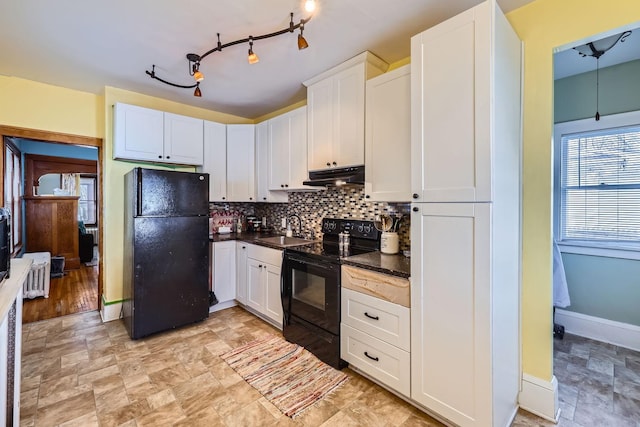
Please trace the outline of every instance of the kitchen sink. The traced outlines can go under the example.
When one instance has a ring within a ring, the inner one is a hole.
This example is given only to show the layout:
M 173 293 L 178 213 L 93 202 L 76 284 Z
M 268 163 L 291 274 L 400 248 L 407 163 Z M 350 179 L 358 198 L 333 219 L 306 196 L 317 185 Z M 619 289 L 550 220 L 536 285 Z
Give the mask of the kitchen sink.
M 261 242 L 284 248 L 294 246 L 306 245 L 307 244 L 314 243 L 314 240 L 309 240 L 301 238 L 294 237 L 278 236 L 268 237 L 260 238 L 256 239 L 257 242 Z

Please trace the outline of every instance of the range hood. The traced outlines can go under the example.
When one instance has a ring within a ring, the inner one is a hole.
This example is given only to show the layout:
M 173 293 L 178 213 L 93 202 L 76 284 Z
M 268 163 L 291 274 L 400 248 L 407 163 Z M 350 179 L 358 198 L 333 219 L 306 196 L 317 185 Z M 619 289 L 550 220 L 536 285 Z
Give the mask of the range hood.
M 313 171 L 309 171 L 309 179 L 303 182 L 304 185 L 311 186 L 338 186 L 348 184 L 356 184 L 363 185 L 365 180 L 364 169 L 364 165 L 359 165 L 357 166 L 353 166 L 341 168 L 335 168 Z

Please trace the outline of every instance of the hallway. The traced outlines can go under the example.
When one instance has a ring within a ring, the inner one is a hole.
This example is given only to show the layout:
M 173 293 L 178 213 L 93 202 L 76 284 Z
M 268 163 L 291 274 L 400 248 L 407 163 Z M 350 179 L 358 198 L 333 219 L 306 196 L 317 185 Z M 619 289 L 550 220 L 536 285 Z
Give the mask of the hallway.
M 23 324 L 44 320 L 76 313 L 98 310 L 98 265 L 88 266 L 82 263 L 79 269 L 65 271 L 64 275 L 59 278 L 52 278 L 50 284 L 50 291 L 49 298 L 40 297 L 33 299 L 23 299 Z

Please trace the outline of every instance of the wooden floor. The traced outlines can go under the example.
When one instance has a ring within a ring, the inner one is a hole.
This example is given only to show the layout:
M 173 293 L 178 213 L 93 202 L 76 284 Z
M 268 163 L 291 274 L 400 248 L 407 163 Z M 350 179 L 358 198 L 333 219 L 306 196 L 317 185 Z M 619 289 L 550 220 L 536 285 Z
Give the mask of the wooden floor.
M 98 266 L 86 266 L 82 263 L 79 269 L 65 271 L 64 277 L 56 278 L 51 278 L 49 298 L 40 297 L 33 299 L 23 299 L 23 324 L 57 317 L 75 313 L 98 310 Z

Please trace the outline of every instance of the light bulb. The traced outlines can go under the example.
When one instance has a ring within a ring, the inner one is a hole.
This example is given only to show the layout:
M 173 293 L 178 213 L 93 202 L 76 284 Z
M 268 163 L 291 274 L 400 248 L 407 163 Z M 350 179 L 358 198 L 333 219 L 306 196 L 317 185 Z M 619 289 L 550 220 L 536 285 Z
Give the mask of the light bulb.
M 315 1 L 313 0 L 306 0 L 305 5 L 305 9 L 306 11 L 311 13 L 312 12 L 315 10 Z

